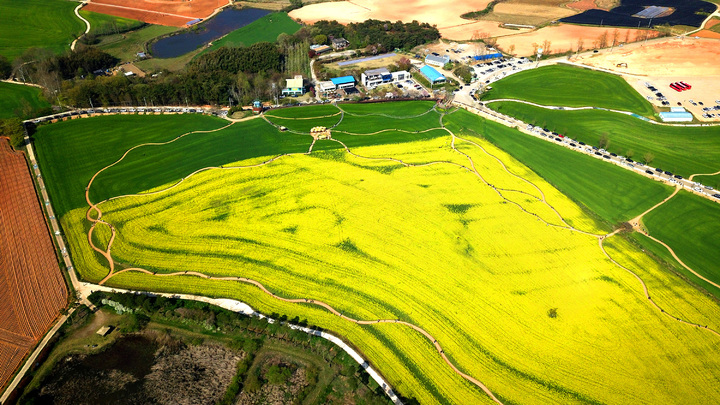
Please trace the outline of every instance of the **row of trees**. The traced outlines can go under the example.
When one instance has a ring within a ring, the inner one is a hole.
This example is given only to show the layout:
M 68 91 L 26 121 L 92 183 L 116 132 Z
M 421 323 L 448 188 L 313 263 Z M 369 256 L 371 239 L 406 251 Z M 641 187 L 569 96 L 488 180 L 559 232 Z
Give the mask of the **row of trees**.
M 384 21 L 370 19 L 359 23 L 351 23 L 345 26 L 335 21 L 321 20 L 312 25 L 317 30 L 319 35 L 339 37 L 343 37 L 349 41 L 354 48 L 363 48 L 373 45 L 381 45 L 385 50 L 400 49 L 409 49 L 439 39 L 440 34 L 437 28 L 427 23 L 421 23 L 414 21 L 409 23 Z

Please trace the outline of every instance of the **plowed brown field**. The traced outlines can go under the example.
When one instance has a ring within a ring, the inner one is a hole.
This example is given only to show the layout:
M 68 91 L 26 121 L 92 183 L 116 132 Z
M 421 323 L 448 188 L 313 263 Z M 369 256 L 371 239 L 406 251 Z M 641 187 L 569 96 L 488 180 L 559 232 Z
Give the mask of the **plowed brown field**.
M 67 290 L 59 268 L 54 246 L 23 154 L 11 150 L 7 138 L 0 138 L 0 303 L 0 388 L 4 387 L 29 350 L 42 338 L 67 302 Z
M 153 24 L 181 27 L 193 19 L 209 17 L 218 8 L 228 4 L 229 0 L 93 0 L 85 6 L 85 10 L 138 20 Z

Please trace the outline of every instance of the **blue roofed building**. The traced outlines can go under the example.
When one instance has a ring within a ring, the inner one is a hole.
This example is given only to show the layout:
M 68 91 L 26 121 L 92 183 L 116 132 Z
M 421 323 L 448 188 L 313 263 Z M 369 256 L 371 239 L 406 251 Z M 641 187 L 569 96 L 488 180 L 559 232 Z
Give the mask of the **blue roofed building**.
M 693 122 L 693 115 L 685 110 L 684 108 L 680 107 L 672 107 L 670 112 L 660 112 L 659 115 L 663 122 Z
M 420 72 L 431 84 L 431 85 L 439 83 L 443 83 L 447 80 L 443 75 L 431 66 L 426 65 L 420 68 Z
M 331 82 L 335 85 L 337 89 L 346 89 L 351 88 L 355 86 L 355 78 L 352 76 L 342 76 L 344 77 L 331 78 Z

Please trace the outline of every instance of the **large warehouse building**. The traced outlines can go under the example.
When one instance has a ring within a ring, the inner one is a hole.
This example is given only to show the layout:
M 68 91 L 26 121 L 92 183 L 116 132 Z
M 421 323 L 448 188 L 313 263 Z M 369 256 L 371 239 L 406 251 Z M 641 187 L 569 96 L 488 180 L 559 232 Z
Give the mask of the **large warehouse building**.
M 420 68 L 420 73 L 433 85 L 439 83 L 443 83 L 447 80 L 443 75 L 431 66 L 426 65 Z

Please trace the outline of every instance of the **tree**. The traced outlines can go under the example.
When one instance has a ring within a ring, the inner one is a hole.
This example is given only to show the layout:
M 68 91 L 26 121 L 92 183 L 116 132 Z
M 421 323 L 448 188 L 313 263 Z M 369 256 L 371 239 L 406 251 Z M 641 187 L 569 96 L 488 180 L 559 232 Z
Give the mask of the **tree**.
M 609 146 L 610 142 L 609 138 L 607 133 L 603 133 L 598 142 L 598 146 L 603 149 L 605 149 Z
M 552 42 L 548 40 L 544 40 L 542 44 L 543 52 L 543 54 L 548 55 L 552 54 L 551 47 Z
M 608 33 L 606 29 L 598 38 L 598 46 L 599 48 L 603 48 L 607 47 L 608 39 Z
M 583 38 L 578 38 L 576 46 L 577 46 L 577 53 L 582 52 L 584 49 L 584 42 Z
M 627 43 L 631 42 L 630 41 L 630 32 L 631 32 L 630 30 L 626 30 L 625 33 L 625 38 L 624 42 Z
M 515 44 L 511 44 L 508 48 L 508 52 L 509 54 L 514 56 L 515 54 L 514 55 L 515 48 Z
M 655 155 L 650 152 L 648 152 L 644 154 L 643 157 L 644 164 L 649 164 L 653 162 Z
M 313 42 L 316 44 L 322 45 L 326 44 L 328 39 L 326 35 L 322 34 L 318 34 L 320 35 L 315 35 L 313 38 Z
M 620 35 L 619 29 L 615 28 L 612 34 L 612 44 L 613 46 L 617 45 Z
M 8 59 L 4 56 L 0 54 L 0 79 L 5 79 L 9 78 L 12 72 L 12 66 Z
M 633 157 L 635 152 L 631 149 L 630 149 L 625 152 L 625 157 L 627 158 L 631 158 Z
M 0 120 L 0 136 L 5 136 L 10 138 L 10 143 L 13 148 L 17 148 L 22 145 L 24 136 L 24 129 L 23 124 L 20 118 L 15 117 L 15 118 Z

